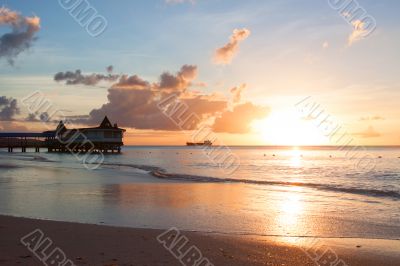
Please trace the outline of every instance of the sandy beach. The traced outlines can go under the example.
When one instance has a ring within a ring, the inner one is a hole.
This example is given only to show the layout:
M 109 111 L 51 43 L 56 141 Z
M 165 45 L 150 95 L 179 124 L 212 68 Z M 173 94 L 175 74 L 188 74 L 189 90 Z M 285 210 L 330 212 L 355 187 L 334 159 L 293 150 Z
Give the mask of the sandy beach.
M 39 259 L 21 243 L 20 239 L 38 228 L 52 241 L 52 247 L 59 247 L 75 265 L 182 265 L 180 261 L 175 257 L 156 238 L 165 231 L 161 230 L 121 228 L 116 227 L 38 220 L 5 216 L 0 216 L 0 265 L 43 265 Z M 322 251 L 332 250 L 345 264 L 338 265 L 399 265 L 400 259 L 400 241 L 392 240 L 342 239 L 311 239 L 262 237 L 256 236 L 223 235 L 192 232 L 180 232 L 189 239 L 187 247 L 196 246 L 207 259 L 214 265 L 318 265 L 306 254 L 318 253 Z M 319 264 L 324 266 L 322 259 Z

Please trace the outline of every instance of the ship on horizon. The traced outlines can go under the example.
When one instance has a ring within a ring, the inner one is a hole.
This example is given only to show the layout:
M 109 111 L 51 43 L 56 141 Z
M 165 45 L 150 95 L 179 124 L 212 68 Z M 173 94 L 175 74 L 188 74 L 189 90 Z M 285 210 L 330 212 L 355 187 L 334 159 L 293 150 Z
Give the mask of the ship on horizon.
M 187 142 L 186 145 L 189 146 L 212 146 L 213 144 L 210 140 L 206 140 L 203 142 L 194 143 L 192 142 Z

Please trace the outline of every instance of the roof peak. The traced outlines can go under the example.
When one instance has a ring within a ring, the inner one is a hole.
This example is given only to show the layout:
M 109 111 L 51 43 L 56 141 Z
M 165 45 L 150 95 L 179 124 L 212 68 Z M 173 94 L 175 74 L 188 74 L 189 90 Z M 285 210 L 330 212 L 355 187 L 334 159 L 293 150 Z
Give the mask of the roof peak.
M 100 125 L 100 128 L 111 128 L 113 127 L 110 121 L 106 115 Z

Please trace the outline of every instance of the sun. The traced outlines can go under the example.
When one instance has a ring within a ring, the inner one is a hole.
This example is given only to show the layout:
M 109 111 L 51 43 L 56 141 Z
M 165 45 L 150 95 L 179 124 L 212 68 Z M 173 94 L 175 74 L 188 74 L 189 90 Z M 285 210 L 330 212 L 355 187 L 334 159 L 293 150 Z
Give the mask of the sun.
M 324 145 L 329 144 L 327 138 L 323 134 L 314 121 L 308 121 L 300 117 L 300 114 L 293 109 L 286 110 L 283 110 L 272 112 L 269 117 L 262 120 L 255 121 L 252 125 L 254 132 L 260 136 L 261 141 L 269 145 L 301 146 L 314 145 Z

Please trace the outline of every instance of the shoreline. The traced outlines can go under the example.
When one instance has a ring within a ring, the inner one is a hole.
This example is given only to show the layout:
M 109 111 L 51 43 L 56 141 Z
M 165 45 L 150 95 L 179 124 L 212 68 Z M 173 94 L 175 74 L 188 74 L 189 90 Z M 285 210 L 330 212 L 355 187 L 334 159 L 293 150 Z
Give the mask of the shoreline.
M 255 234 L 251 233 L 212 231 L 193 230 L 183 229 L 184 232 L 201 234 L 208 235 L 225 236 L 229 236 L 263 238 L 300 239 L 304 239 L 339 240 L 357 240 L 364 241 L 362 240 L 391 241 L 399 241 L 400 245 L 400 238 L 369 237 L 359 237 L 345 236 L 341 237 L 337 236 L 319 236 L 301 235 L 293 236 L 273 234 Z M 84 222 L 72 221 L 58 220 L 43 218 L 20 216 L 5 214 L 0 213 L 0 222 L 2 217 L 6 217 L 19 219 L 24 219 L 40 221 L 47 222 L 64 223 L 82 225 L 89 225 L 107 227 L 126 229 L 143 230 L 153 230 L 162 231 L 165 229 L 146 227 L 134 227 L 126 225 L 121 225 L 109 224 L 102 222 L 96 223 Z
M 167 230 L 133 228 L 43 220 L 0 215 L 0 265 L 43 265 L 37 257 L 20 242 L 20 238 L 39 228 L 52 241 L 54 245 L 60 248 L 75 265 L 182 265 L 180 261 L 165 247 L 156 239 Z M 203 256 L 215 265 L 314 265 L 318 258 L 331 252 L 348 265 L 398 265 L 400 261 L 400 241 L 379 239 L 313 238 L 262 236 L 181 231 L 180 235 L 187 237 L 189 245 L 181 246 L 182 250 L 187 249 L 193 246 L 198 248 Z

